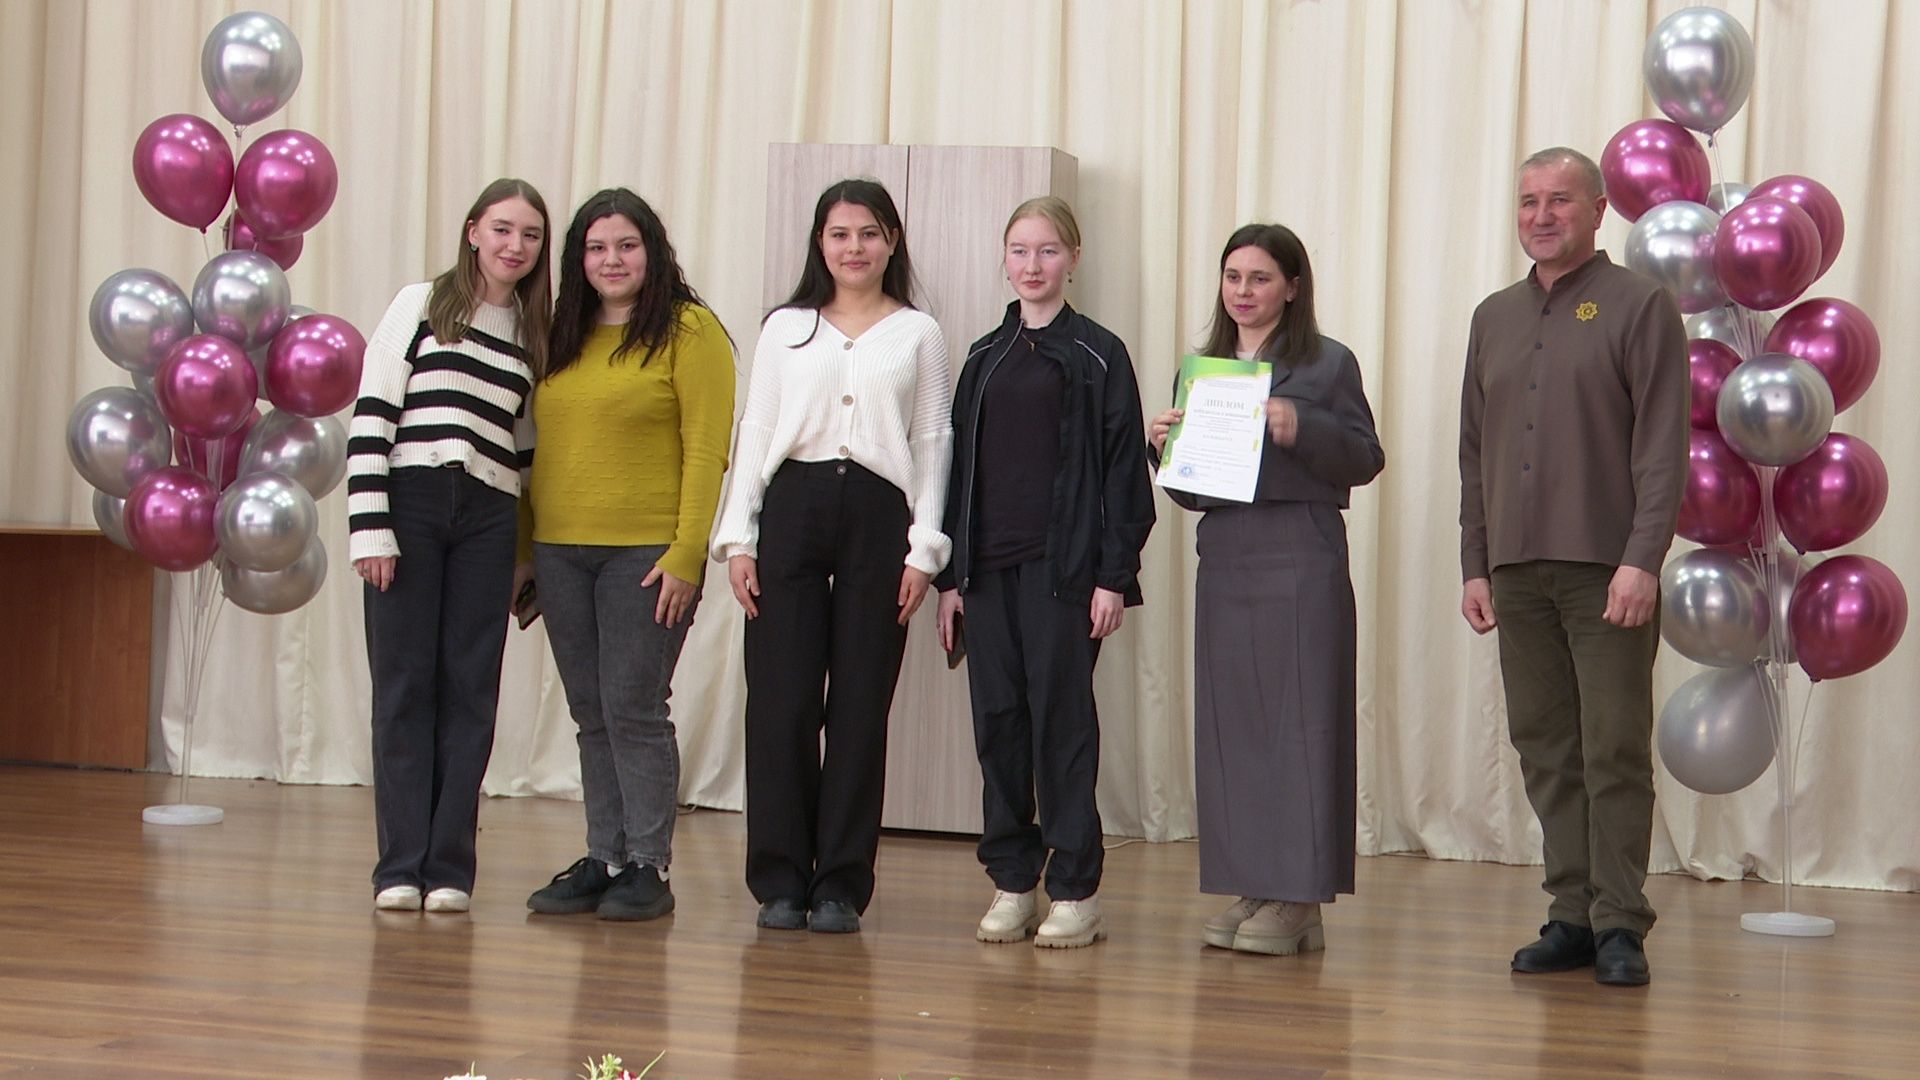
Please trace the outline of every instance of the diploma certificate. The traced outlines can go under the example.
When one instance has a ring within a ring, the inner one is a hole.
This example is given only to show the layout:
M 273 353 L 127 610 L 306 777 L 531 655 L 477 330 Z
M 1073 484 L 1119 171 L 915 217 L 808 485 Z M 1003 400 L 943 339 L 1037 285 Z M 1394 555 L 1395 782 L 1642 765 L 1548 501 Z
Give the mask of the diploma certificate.
M 1271 391 L 1271 363 L 1189 355 L 1182 360 L 1174 406 L 1185 411 L 1183 418 L 1169 433 L 1156 480 L 1163 487 L 1240 502 L 1253 501 L 1263 449 L 1268 438 L 1266 403 Z

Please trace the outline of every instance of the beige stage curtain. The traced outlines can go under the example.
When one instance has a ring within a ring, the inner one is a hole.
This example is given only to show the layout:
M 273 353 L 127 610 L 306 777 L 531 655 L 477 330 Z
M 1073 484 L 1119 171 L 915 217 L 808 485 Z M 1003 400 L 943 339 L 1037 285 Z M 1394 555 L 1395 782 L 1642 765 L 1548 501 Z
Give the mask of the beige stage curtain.
M 766 144 L 776 141 L 1056 145 L 1077 156 L 1086 252 L 1073 299 L 1130 343 L 1152 409 L 1209 312 L 1220 242 L 1241 221 L 1281 220 L 1302 233 L 1318 267 L 1320 323 L 1361 357 L 1389 465 L 1348 514 L 1361 618 L 1361 850 L 1534 862 L 1539 841 L 1506 740 L 1494 642 L 1473 637 L 1457 615 L 1457 398 L 1468 317 L 1477 300 L 1525 271 L 1510 208 L 1514 164 L 1529 150 L 1563 142 L 1595 153 L 1618 127 L 1654 112 L 1641 90 L 1639 55 L 1651 27 L 1679 3 L 1464 0 L 1326 3 L 1045 0 L 270 0 L 304 45 L 306 76 L 289 109 L 267 121 L 314 131 L 335 150 L 343 187 L 291 276 L 295 299 L 372 327 L 394 290 L 448 263 L 471 195 L 498 174 L 525 176 L 546 194 L 560 227 L 583 196 L 606 184 L 629 184 L 660 208 L 688 270 L 750 358 L 759 311 Z M 97 282 L 123 266 L 153 266 L 187 282 L 207 255 L 201 239 L 148 209 L 130 181 L 129 147 L 145 122 L 173 110 L 215 116 L 197 81 L 198 48 L 211 24 L 240 4 L 178 0 L 0 0 L 0 203 L 11 210 L 11 253 L 0 265 L 0 519 L 86 523 L 87 493 L 61 452 L 63 419 L 82 392 L 124 378 L 89 342 L 83 308 Z M 1845 250 L 1814 292 L 1853 299 L 1875 318 L 1887 351 L 1876 386 L 1838 422 L 1881 450 L 1895 481 L 1885 517 L 1859 545 L 1920 588 L 1920 378 L 1912 211 L 1920 162 L 1920 11 L 1888 1 L 1732 2 L 1756 40 L 1759 68 L 1751 101 L 1721 139 L 1729 179 L 1806 172 L 1832 187 L 1850 218 Z M 192 758 L 197 772 L 333 784 L 368 781 L 367 684 L 357 582 L 346 568 L 344 499 L 322 503 L 334 574 L 318 600 L 286 618 L 224 615 Z M 1807 716 L 1795 816 L 1796 877 L 1809 883 L 1920 888 L 1920 814 L 1907 786 L 1920 771 L 1920 655 L 1911 639 L 1874 671 L 1819 687 Z M 1192 518 L 1164 501 L 1145 562 L 1147 602 L 1106 650 L 1098 677 L 1104 733 L 1100 808 L 1110 831 L 1169 840 L 1194 833 L 1190 747 Z M 713 577 L 675 682 L 685 801 L 740 806 L 740 615 Z M 1737 796 L 1701 799 L 1661 775 L 1655 866 L 1710 877 L 1780 873 L 1778 796 L 1772 774 Z M 539 630 L 511 637 L 489 793 L 569 794 L 577 784 L 571 724 Z M 168 763 L 177 760 L 183 679 L 173 656 L 164 708 Z M 1659 664 L 1659 700 L 1697 669 L 1669 652 Z M 1602 238 L 1618 255 L 1626 225 L 1613 217 Z

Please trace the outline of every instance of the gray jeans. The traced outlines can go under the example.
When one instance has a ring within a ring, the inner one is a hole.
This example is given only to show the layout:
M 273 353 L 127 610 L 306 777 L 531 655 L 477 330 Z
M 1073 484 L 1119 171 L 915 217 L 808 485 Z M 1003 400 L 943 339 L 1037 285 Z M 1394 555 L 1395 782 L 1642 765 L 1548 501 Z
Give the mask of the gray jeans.
M 617 866 L 631 862 L 664 870 L 669 866 L 679 778 L 679 754 L 668 702 L 671 678 L 694 614 L 692 609 L 671 629 L 654 621 L 659 585 L 642 588 L 641 583 L 667 549 L 665 545 L 618 547 L 536 544 L 534 560 L 539 600 L 556 664 L 578 732 L 589 856 Z

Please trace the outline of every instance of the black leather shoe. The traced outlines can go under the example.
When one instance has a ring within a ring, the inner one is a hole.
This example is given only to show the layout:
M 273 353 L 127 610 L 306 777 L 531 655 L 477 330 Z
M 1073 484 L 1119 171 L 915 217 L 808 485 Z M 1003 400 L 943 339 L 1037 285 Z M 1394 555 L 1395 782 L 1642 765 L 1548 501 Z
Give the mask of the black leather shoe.
M 1601 984 L 1615 986 L 1642 986 L 1650 982 L 1650 971 L 1644 950 L 1642 935 L 1627 929 L 1617 928 L 1601 932 L 1597 937 L 1597 953 L 1595 961 L 1595 981 Z
M 776 898 L 762 903 L 756 921 L 757 927 L 780 930 L 805 930 L 808 924 L 808 912 L 800 900 L 786 898 Z
M 1540 939 L 1514 953 L 1511 970 L 1518 973 L 1547 973 L 1573 970 L 1595 964 L 1595 939 L 1590 928 L 1577 926 L 1555 919 L 1542 927 Z
M 819 900 L 813 905 L 810 922 L 810 930 L 820 933 L 856 933 L 860 928 L 859 915 L 851 904 L 836 900 Z

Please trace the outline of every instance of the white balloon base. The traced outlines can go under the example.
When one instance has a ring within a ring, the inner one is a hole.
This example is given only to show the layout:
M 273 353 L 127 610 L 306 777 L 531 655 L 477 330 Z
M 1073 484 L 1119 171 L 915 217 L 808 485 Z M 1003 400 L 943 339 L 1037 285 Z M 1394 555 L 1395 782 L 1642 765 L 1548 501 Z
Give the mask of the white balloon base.
M 1836 923 L 1830 918 L 1794 912 L 1743 913 L 1740 920 L 1742 929 L 1751 932 L 1779 936 L 1804 937 L 1826 937 L 1835 935 Z
M 192 826 L 216 824 L 224 820 L 224 811 L 218 807 L 189 804 L 167 804 L 147 807 L 142 812 L 142 821 L 148 824 L 178 826 Z

